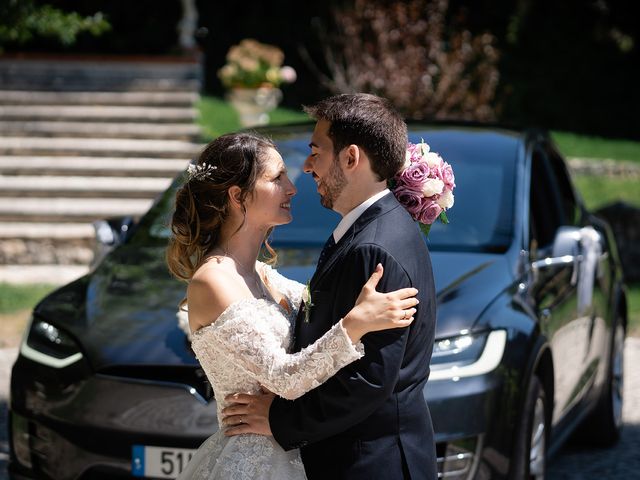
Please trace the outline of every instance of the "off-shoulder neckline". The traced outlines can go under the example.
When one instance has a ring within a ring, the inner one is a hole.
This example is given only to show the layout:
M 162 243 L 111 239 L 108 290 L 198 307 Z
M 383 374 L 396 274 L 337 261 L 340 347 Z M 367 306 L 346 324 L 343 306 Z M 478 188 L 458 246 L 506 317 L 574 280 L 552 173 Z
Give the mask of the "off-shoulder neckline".
M 209 324 L 199 328 L 191 333 L 192 341 L 203 334 L 205 329 L 206 330 L 212 329 L 214 326 L 223 324 L 227 314 L 231 308 L 243 303 L 256 303 L 263 302 L 268 305 L 272 305 L 278 308 L 278 309 L 286 319 L 290 313 L 280 304 L 274 300 L 265 298 L 245 297 L 231 302 L 215 320 Z M 288 300 L 288 297 L 284 296 Z

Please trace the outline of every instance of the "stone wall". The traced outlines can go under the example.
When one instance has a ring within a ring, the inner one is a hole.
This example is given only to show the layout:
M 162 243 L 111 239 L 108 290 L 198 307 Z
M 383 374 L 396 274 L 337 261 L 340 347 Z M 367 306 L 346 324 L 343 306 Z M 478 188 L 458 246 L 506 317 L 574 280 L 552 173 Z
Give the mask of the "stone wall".
M 34 265 L 53 264 L 76 265 L 89 265 L 93 258 L 94 240 L 74 239 L 1 239 L 0 244 L 0 265 Z

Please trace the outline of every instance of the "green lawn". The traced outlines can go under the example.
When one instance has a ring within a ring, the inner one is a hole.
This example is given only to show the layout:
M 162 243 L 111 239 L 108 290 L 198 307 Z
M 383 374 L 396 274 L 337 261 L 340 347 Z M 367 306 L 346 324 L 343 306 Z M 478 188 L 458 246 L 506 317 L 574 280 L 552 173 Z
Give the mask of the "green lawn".
M 203 140 L 208 141 L 220 135 L 242 129 L 239 120 L 238 115 L 231 105 L 224 100 L 220 98 L 212 96 L 202 96 L 198 103 L 199 115 L 198 123 L 203 131 Z M 299 121 L 308 120 L 309 118 L 304 112 L 283 108 L 278 108 L 269 113 L 271 125 L 284 124 Z
M 39 284 L 27 285 L 17 285 L 4 283 L 0 283 L 0 314 L 8 314 L 27 309 L 32 309 L 44 296 L 53 291 L 56 287 L 52 285 Z
M 552 132 L 552 136 L 562 154 L 566 157 L 590 158 L 597 162 L 597 159 L 608 159 L 617 161 L 636 162 L 640 163 L 640 142 L 586 136 L 565 132 Z M 574 181 L 588 208 L 592 210 L 617 201 L 622 201 L 640 207 L 640 180 L 622 177 L 614 178 L 586 175 L 573 175 Z
M 560 132 L 554 131 L 551 136 L 560 150 L 566 157 L 574 157 L 600 159 L 610 159 L 624 161 L 640 162 L 640 142 L 636 142 L 628 140 L 610 139 L 598 137 L 581 135 L 567 132 Z
M 611 203 L 622 201 L 636 206 L 640 209 L 640 181 L 636 179 L 622 178 L 611 178 L 587 175 L 574 175 L 573 179 L 576 186 L 584 200 L 588 209 L 594 210 Z

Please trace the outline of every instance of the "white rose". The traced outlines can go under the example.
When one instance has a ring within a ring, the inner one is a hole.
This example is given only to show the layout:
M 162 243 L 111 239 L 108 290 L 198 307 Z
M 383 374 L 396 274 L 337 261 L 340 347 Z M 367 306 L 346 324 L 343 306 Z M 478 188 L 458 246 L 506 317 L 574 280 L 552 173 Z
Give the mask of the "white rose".
M 437 153 L 433 152 L 428 152 L 424 157 L 427 164 L 430 168 L 437 167 L 441 165 L 442 161 L 442 159 Z
M 444 185 L 444 181 L 437 179 L 427 179 L 423 187 L 423 191 L 422 192 L 425 197 L 430 197 L 434 195 L 439 194 L 443 191 Z
M 440 195 L 440 196 L 437 201 L 437 204 L 442 208 L 446 210 L 447 209 L 451 208 L 454 204 L 454 196 L 451 190 L 447 189 Z
M 423 156 L 427 154 L 430 150 L 430 146 L 426 143 L 423 140 L 421 143 L 417 144 L 420 149 L 420 152 Z

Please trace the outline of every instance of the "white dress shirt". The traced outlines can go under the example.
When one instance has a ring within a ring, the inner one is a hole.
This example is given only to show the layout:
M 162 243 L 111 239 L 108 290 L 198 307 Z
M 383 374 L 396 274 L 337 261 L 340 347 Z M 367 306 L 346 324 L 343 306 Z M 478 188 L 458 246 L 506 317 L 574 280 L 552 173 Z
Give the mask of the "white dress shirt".
M 369 198 L 346 214 L 333 231 L 334 240 L 337 244 L 347 231 L 366 210 L 377 201 L 386 195 L 390 193 L 390 189 L 386 189 Z

